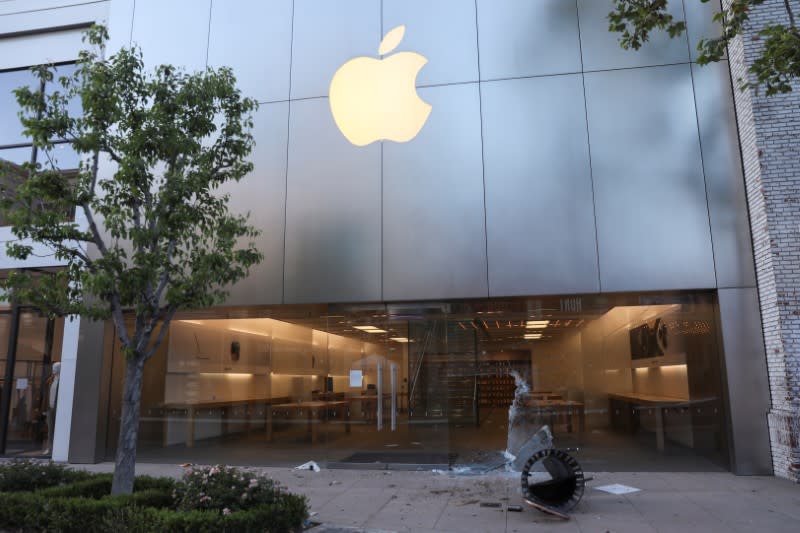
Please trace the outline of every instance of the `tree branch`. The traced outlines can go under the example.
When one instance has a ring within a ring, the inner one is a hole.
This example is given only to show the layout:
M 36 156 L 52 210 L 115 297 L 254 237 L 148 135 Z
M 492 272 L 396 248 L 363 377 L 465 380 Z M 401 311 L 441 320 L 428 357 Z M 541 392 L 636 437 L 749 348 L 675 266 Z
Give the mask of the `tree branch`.
M 790 4 L 790 0 L 784 0 L 785 9 L 786 9 L 789 18 L 790 24 L 790 26 L 794 29 L 796 29 L 796 26 L 794 14 L 792 8 Z
M 158 286 L 154 294 L 154 304 L 159 305 L 163 291 L 169 281 L 170 277 L 168 268 L 171 264 L 172 255 L 173 255 L 176 244 L 176 240 L 174 238 L 168 243 L 167 254 L 164 261 L 165 268 L 161 275 L 161 278 Z
M 163 341 L 166 334 L 169 328 L 170 323 L 174 316 L 177 310 L 177 306 L 170 306 L 165 318 L 162 322 L 159 332 L 155 340 L 150 349 L 145 355 L 145 360 L 146 360 L 152 357 L 158 349 Z
M 108 249 L 103 238 L 99 231 L 91 211 L 87 202 L 82 202 L 81 206 L 87 219 L 88 224 L 93 237 L 93 242 L 98 248 L 104 257 L 108 254 Z
M 130 348 L 131 343 L 127 328 L 125 323 L 120 300 L 119 294 L 116 290 L 111 293 L 111 301 L 112 305 L 111 307 L 113 319 L 118 331 L 118 335 L 122 343 L 124 348 Z

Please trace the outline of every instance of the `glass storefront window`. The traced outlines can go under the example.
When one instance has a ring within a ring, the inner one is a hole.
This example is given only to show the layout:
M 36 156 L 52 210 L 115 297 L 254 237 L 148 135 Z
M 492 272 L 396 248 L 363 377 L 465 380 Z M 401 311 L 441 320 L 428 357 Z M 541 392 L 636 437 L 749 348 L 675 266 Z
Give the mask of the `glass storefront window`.
M 0 72 L 0 122 L 3 126 L 0 130 L 0 146 L 25 143 L 29 140 L 23 136 L 23 127 L 18 117 L 20 108 L 12 91 L 20 87 L 27 86 L 33 90 L 38 88 L 40 83 L 30 71 L 26 69 Z
M 2 195 L 6 197 L 14 195 L 17 186 L 27 177 L 27 172 L 20 166 L 31 161 L 32 149 L 29 138 L 25 137 L 22 132 L 23 128 L 18 117 L 19 108 L 12 90 L 26 85 L 37 90 L 41 83 L 28 69 L 0 72 L 0 123 L 4 124 L 4 128 L 0 131 L 0 174 Z M 37 163 L 45 170 L 56 168 L 68 177 L 74 176 L 79 168 L 80 158 L 70 144 L 59 139 L 52 139 L 55 143 L 51 150 L 37 150 Z M 67 64 L 54 67 L 54 80 L 45 86 L 45 92 L 48 96 L 62 89 L 58 77 L 71 76 L 76 70 L 76 64 Z M 68 109 L 71 116 L 80 116 L 81 112 L 80 100 L 76 98 L 69 102 Z M 65 220 L 72 220 L 74 216 L 73 212 L 65 213 Z M 0 226 L 8 225 L 8 221 L 0 217 Z
M 549 426 L 559 447 L 581 447 L 580 460 L 586 470 L 718 470 L 727 468 L 726 422 L 716 331 L 714 292 L 525 298 L 392 304 L 303 306 L 210 310 L 176 319 L 162 348 L 146 366 L 139 457 L 149 461 L 226 462 L 236 464 L 300 464 L 311 459 L 335 467 L 438 468 L 456 465 L 479 470 L 501 466 L 508 437 L 509 409 L 515 393 L 515 374 L 527 383 L 526 414 L 534 424 Z M 112 392 L 107 451 L 112 458 L 117 435 L 123 364 L 117 348 L 105 356 L 112 357 Z
M 20 316 L 15 358 L 11 380 L 6 382 L 6 372 L 8 360 L 7 350 L 11 324 L 11 312 L 4 311 L 0 316 L 0 348 L 4 356 L 0 361 L 0 396 L 6 387 L 11 387 L 11 400 L 8 413 L 7 425 L 6 454 L 37 456 L 50 453 L 52 428 L 54 424 L 54 413 L 47 413 L 50 409 L 50 388 L 53 363 L 60 361 L 63 319 L 51 320 L 32 311 L 21 311 Z

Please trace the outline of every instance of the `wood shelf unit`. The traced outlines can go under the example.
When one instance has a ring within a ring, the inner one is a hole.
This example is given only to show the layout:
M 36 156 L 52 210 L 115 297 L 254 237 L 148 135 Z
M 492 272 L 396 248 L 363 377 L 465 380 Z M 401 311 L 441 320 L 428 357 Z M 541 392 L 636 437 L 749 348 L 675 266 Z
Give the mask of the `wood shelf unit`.
M 516 387 L 515 380 L 511 373 L 514 369 L 523 376 L 530 376 L 530 360 L 483 360 L 478 362 L 478 406 L 489 408 L 495 407 L 506 408 L 513 402 Z

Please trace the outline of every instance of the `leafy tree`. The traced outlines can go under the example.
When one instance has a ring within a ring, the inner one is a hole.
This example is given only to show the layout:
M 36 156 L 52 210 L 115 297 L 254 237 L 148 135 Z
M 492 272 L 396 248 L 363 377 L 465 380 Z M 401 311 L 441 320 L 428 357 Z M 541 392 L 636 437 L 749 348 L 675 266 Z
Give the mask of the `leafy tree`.
M 254 143 L 250 131 L 256 101 L 240 96 L 232 72 L 225 68 L 190 74 L 165 64 L 150 72 L 145 70 L 139 48 L 123 49 L 105 60 L 106 29 L 96 25 L 85 34 L 91 49 L 81 52 L 74 74 L 55 79 L 52 65 L 33 69 L 38 78 L 57 83 L 58 90 L 49 94 L 23 87 L 15 91 L 25 131 L 44 163 L 22 165 L 25 178 L 6 190 L 1 205 L 18 241 L 7 244 L 10 257 L 24 261 L 34 253 L 34 245 L 45 246 L 65 267 L 51 276 L 34 276 L 28 271 L 16 271 L 3 283 L 10 296 L 53 315 L 77 315 L 96 320 L 113 319 L 126 360 L 122 415 L 112 493 L 132 492 L 144 363 L 157 351 L 177 311 L 214 305 L 226 297 L 226 287 L 247 275 L 248 268 L 262 259 L 252 240 L 258 234 L 245 217 L 229 213 L 228 196 L 218 191 L 221 183 L 238 181 L 254 168 L 246 159 Z M 78 172 L 63 173 L 52 154 L 55 142 L 67 142 L 83 159 Z M 71 114 L 69 103 L 80 100 L 81 114 Z M 19 168 L 5 174 L 20 176 Z M 75 220 L 65 214 L 76 212 Z
M 791 92 L 791 82 L 800 76 L 800 32 L 797 28 L 791 0 L 783 0 L 786 17 L 786 24 L 769 24 L 758 32 L 758 38 L 764 42 L 760 54 L 749 67 L 755 81 L 743 83 L 743 87 L 765 87 L 767 95 Z M 681 35 L 686 29 L 685 21 L 676 21 L 667 9 L 668 0 L 613 0 L 614 10 L 608 14 L 610 31 L 621 33 L 620 44 L 625 49 L 638 49 L 649 40 L 650 33 L 655 30 L 666 31 L 672 38 Z M 720 24 L 720 36 L 701 39 L 697 47 L 699 54 L 697 61 L 701 65 L 719 61 L 723 58 L 729 42 L 743 32 L 750 19 L 751 11 L 758 5 L 764 4 L 766 0 L 731 0 L 722 10 L 713 16 L 713 20 Z M 706 3 L 710 0 L 690 0 Z

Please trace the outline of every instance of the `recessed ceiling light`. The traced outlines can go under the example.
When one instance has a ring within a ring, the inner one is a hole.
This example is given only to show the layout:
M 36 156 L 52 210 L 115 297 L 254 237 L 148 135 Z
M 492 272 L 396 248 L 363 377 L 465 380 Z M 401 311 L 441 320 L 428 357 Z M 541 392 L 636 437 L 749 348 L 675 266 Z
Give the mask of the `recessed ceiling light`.
M 533 329 L 540 329 L 545 328 L 549 325 L 550 321 L 548 320 L 530 320 L 526 322 L 526 328 Z
M 352 326 L 356 329 L 358 329 L 364 331 L 369 331 L 379 329 L 374 326 Z
M 524 337 L 526 339 L 538 339 L 542 338 L 542 334 L 540 333 L 528 333 L 530 334 L 525 334 Z
M 391 337 L 390 340 L 401 343 L 407 343 L 412 342 L 414 341 L 410 341 L 408 338 L 404 337 Z
M 363 330 L 367 333 L 387 333 L 387 331 L 385 330 L 374 328 L 376 329 Z

